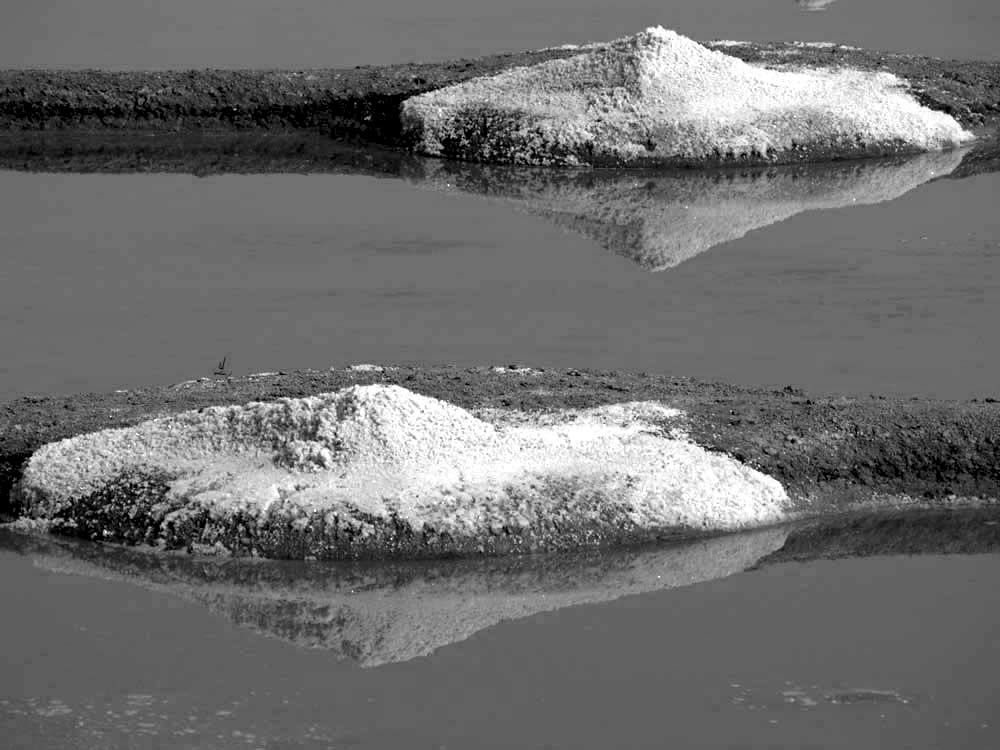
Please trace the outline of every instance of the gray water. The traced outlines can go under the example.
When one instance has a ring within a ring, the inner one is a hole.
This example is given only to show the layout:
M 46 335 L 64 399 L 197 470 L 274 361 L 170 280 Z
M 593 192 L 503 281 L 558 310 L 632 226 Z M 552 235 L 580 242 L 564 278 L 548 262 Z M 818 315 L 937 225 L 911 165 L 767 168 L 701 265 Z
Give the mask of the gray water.
M 758 537 L 753 541 L 615 557 L 563 570 L 513 565 L 506 571 L 423 571 L 355 572 L 355 590 L 318 575 L 257 571 L 252 563 L 215 564 L 139 567 L 115 555 L 0 549 L 0 597 L 7 604 L 0 629 L 0 730 L 10 748 L 609 748 L 992 748 L 1000 744 L 1000 699 L 993 688 L 1000 663 L 1000 607 L 995 592 L 1000 556 L 894 557 L 774 566 L 726 577 L 725 563 L 737 564 L 779 542 Z M 343 648 L 316 639 L 343 629 L 344 603 L 355 599 L 369 616 L 354 623 L 370 644 L 398 638 L 387 612 L 403 618 L 415 634 L 447 624 L 453 634 L 430 651 L 366 666 L 346 657 Z M 504 617 L 484 629 L 464 625 L 488 608 Z
M 755 173 L 599 174 L 503 171 L 432 164 L 405 180 L 346 175 L 37 174 L 0 171 L 0 245 L 5 249 L 0 281 L 0 401 L 26 394 L 130 388 L 209 375 L 224 355 L 236 374 L 299 368 L 324 369 L 358 362 L 596 368 L 662 372 L 744 384 L 793 385 L 814 392 L 876 393 L 961 398 L 996 396 L 996 320 L 1000 320 L 1000 218 L 997 213 L 998 173 L 948 180 L 964 154 L 953 152 L 888 163 L 870 162 Z
M 129 0 L 45 0 L 37 3 L 15 3 L 5 8 L 0 29 L 0 67 L 143 68 L 257 67 L 304 68 L 437 60 L 616 38 L 658 23 L 692 38 L 773 41 L 832 41 L 875 49 L 969 59 L 1000 59 L 1000 6 L 993 0 L 840 0 L 826 3 L 821 12 L 807 12 L 808 2 L 792 0 L 518 0 L 418 0 L 410 3 L 397 0 L 298 0 L 276 3 L 265 0 L 174 0 L 169 3 Z

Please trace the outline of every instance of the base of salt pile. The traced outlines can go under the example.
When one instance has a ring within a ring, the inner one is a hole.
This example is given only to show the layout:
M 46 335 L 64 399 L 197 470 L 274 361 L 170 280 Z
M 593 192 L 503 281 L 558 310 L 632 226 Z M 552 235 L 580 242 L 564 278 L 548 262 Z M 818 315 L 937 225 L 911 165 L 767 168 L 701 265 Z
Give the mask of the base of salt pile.
M 950 115 L 923 107 L 907 91 L 903 81 L 890 73 L 845 69 L 777 70 L 753 66 L 658 26 L 630 37 L 581 48 L 581 54 L 474 79 L 406 99 L 402 111 L 402 129 L 416 151 L 431 155 L 475 161 L 546 165 L 592 165 L 709 164 L 733 161 L 777 163 L 933 150 L 957 146 L 974 138 Z
M 682 412 L 648 401 L 539 414 L 503 410 L 478 417 L 463 408 L 392 385 L 367 385 L 311 397 L 201 409 L 50 443 L 36 451 L 25 466 L 17 492 L 28 516 L 49 521 L 54 528 L 92 538 L 180 547 L 213 547 L 230 553 L 280 557 L 342 558 L 497 553 L 563 549 L 651 539 L 666 535 L 760 527 L 787 519 L 789 500 L 780 483 L 731 457 L 707 451 L 684 437 Z

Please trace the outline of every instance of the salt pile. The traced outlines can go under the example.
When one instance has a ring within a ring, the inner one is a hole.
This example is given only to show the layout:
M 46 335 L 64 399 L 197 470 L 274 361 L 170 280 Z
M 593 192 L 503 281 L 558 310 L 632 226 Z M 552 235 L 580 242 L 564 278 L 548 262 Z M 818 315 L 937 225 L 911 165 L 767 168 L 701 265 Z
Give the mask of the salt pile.
M 765 525 L 785 519 L 788 499 L 780 483 L 725 455 L 713 454 L 688 441 L 678 429 L 683 413 L 648 401 L 551 414 L 495 413 L 483 420 L 458 407 L 390 385 L 356 386 L 314 397 L 199 410 L 64 440 L 42 447 L 28 460 L 18 492 L 30 515 L 96 528 L 98 536 L 117 538 L 123 524 L 141 527 L 146 541 L 180 544 L 217 544 L 246 553 L 336 557 L 364 555 L 453 553 L 585 546 L 657 530 L 732 530 Z
M 402 107 L 403 128 L 417 149 L 425 154 L 477 161 L 551 165 L 643 164 L 669 162 L 711 163 L 730 160 L 791 161 L 952 147 L 973 139 L 951 116 L 923 107 L 906 92 L 902 80 L 892 75 L 850 69 L 781 71 L 755 67 L 658 26 L 605 45 L 583 47 L 582 54 L 475 79 L 408 99 Z

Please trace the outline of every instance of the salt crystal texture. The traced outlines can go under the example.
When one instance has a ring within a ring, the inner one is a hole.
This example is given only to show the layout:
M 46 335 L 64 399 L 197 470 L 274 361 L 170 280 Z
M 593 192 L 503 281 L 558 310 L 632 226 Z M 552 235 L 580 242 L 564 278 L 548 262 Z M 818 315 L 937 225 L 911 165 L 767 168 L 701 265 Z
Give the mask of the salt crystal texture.
M 476 161 L 556 165 L 625 164 L 654 162 L 783 161 L 953 147 L 973 138 L 951 116 L 925 108 L 906 92 L 904 82 L 891 74 L 850 69 L 781 71 L 755 67 L 658 26 L 633 36 L 586 49 L 582 54 L 475 79 L 407 99 L 402 108 L 403 128 L 419 152 Z
M 79 436 L 44 446 L 29 459 L 19 489 L 32 517 L 52 517 L 110 486 L 122 475 L 150 473 L 170 476 L 167 506 L 175 517 L 206 510 L 214 520 L 281 518 L 304 527 L 316 518 L 386 520 L 420 534 L 428 529 L 459 539 L 472 539 L 499 529 L 523 529 L 544 520 L 555 510 L 570 523 L 612 517 L 641 529 L 669 528 L 731 530 L 769 524 L 785 519 L 788 499 L 780 483 L 729 457 L 707 451 L 685 439 L 678 427 L 684 414 L 651 401 L 537 415 L 502 411 L 482 419 L 457 406 L 391 385 L 369 385 L 306 398 L 205 409 L 147 421 L 136 426 Z

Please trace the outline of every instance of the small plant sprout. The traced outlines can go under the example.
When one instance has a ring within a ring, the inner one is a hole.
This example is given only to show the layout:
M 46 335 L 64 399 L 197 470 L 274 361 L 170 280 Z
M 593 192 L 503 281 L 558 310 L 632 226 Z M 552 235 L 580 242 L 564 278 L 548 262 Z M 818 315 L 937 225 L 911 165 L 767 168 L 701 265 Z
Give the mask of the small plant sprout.
M 229 355 L 227 354 L 219 361 L 213 374 L 217 376 L 227 377 L 231 375 L 231 369 L 228 364 L 228 359 Z

